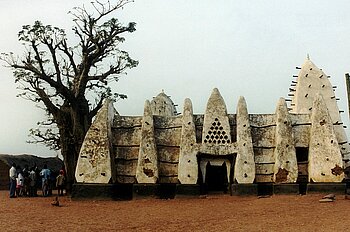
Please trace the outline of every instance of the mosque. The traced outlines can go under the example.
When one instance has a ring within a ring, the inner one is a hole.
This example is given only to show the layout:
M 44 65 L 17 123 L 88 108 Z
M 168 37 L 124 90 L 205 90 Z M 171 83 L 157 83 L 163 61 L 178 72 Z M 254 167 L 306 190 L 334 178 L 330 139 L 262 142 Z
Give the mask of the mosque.
M 150 101 L 146 99 L 142 116 L 122 116 L 115 110 L 111 101 L 107 100 L 97 115 L 86 136 L 81 149 L 75 175 L 77 181 L 72 195 L 78 197 L 107 195 L 118 198 L 127 196 L 131 198 L 146 196 L 171 197 L 217 193 L 226 193 L 234 195 L 258 195 L 286 193 L 291 194 L 303 194 L 311 192 L 345 192 L 347 179 L 350 169 L 350 148 L 341 118 L 334 89 L 327 75 L 307 58 L 292 82 L 288 99 L 280 98 L 277 103 L 275 112 L 268 114 L 250 114 L 244 97 L 239 97 L 236 113 L 228 113 L 225 102 L 217 88 L 213 89 L 204 114 L 194 114 L 191 99 L 185 99 L 182 113 L 178 113 L 172 100 L 163 91 Z

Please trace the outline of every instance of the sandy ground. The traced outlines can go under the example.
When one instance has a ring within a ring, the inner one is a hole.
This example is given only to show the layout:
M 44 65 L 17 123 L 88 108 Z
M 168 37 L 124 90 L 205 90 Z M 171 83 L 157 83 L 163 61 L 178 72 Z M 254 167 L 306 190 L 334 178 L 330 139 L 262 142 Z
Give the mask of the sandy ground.
M 345 199 L 343 195 L 336 196 L 336 201 L 328 203 L 318 203 L 323 195 L 316 194 L 300 196 L 282 195 L 267 198 L 249 197 L 240 197 L 225 195 L 210 195 L 198 198 L 165 200 L 157 199 L 141 199 L 129 201 L 99 201 L 93 200 L 73 201 L 68 197 L 60 197 L 60 207 L 51 206 L 52 197 L 22 198 L 8 199 L 8 191 L 0 191 L 0 231 L 115 231 L 350 231 L 350 225 L 349 215 L 350 209 L 350 200 Z

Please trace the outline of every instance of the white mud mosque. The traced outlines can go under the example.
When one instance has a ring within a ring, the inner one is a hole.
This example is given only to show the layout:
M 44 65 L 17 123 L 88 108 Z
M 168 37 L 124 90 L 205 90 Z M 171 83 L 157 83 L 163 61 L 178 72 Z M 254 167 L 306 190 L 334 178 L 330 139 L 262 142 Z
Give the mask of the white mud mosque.
M 172 100 L 163 92 L 150 101 L 146 100 L 143 116 L 122 116 L 114 108 L 112 102 L 107 100 L 99 112 L 87 134 L 81 149 L 75 175 L 77 183 L 74 188 L 73 196 L 81 197 L 98 196 L 125 197 L 152 196 L 169 197 L 205 194 L 212 192 L 225 192 L 237 195 L 254 194 L 305 193 L 314 191 L 331 192 L 346 192 L 346 182 L 350 169 L 350 148 L 341 118 L 334 89 L 327 75 L 307 58 L 290 86 L 289 99 L 280 98 L 276 105 L 276 110 L 270 114 L 250 114 L 244 97 L 239 97 L 236 113 L 228 113 L 225 103 L 218 89 L 213 89 L 204 114 L 193 114 L 191 99 L 185 99 L 182 114 L 178 113 Z

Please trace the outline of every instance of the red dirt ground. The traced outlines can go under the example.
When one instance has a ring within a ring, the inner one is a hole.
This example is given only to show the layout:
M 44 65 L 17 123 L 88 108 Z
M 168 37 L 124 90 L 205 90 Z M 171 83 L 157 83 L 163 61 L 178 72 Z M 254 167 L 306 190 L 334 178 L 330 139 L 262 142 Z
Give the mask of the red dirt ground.
M 349 219 L 350 205 L 350 200 L 345 199 L 344 195 L 338 195 L 333 203 L 318 203 L 323 195 L 317 194 L 298 196 L 276 195 L 268 198 L 248 197 L 241 197 L 225 195 L 209 195 L 205 197 L 166 200 L 156 199 L 143 199 L 128 201 L 101 201 L 93 200 L 73 201 L 68 197 L 60 197 L 60 207 L 51 206 L 52 197 L 22 198 L 8 199 L 8 191 L 0 191 L 0 231 L 111 231 L 350 231 Z

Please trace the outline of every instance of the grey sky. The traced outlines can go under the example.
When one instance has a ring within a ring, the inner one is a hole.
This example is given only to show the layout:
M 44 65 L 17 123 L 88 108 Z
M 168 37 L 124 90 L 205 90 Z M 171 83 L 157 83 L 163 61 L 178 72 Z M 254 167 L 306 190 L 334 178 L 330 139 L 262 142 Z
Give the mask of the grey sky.
M 195 113 L 203 113 L 211 91 L 215 86 L 219 89 L 225 100 L 229 113 L 235 113 L 238 97 L 242 95 L 246 98 L 249 113 L 274 113 L 278 98 L 287 96 L 292 77 L 298 73 L 294 66 L 300 66 L 309 52 L 312 61 L 330 75 L 332 84 L 337 86 L 336 96 L 340 98 L 339 107 L 347 112 L 341 116 L 347 126 L 348 120 L 344 74 L 350 70 L 350 1 L 342 0 L 296 0 L 292 1 L 278 0 L 263 1 L 253 0 L 219 1 L 189 0 L 137 0 L 115 15 L 126 23 L 133 21 L 137 23 L 136 32 L 129 34 L 122 47 L 141 63 L 138 67 L 132 70 L 117 83 L 116 90 L 128 95 L 128 99 L 116 102 L 115 107 L 121 115 L 142 115 L 144 102 L 156 95 L 163 89 L 179 107 L 177 111 L 182 112 L 183 101 L 187 97 L 192 100 Z M 49 151 L 43 146 L 26 144 L 28 132 L 42 116 L 42 112 L 32 103 L 16 97 L 17 91 L 10 70 L 0 66 L 0 80 L 1 118 L 0 153 L 28 153 L 40 155 L 55 155 L 54 151 Z M 36 20 L 64 28 L 69 35 L 72 22 L 67 13 L 73 7 L 84 3 L 88 5 L 89 1 L 75 0 L 48 1 L 40 0 L 0 0 L 1 35 L 0 52 L 13 51 L 19 55 L 24 50 L 17 41 L 17 33 L 23 24 L 31 24 Z

